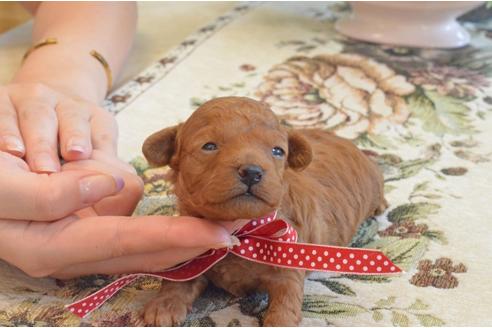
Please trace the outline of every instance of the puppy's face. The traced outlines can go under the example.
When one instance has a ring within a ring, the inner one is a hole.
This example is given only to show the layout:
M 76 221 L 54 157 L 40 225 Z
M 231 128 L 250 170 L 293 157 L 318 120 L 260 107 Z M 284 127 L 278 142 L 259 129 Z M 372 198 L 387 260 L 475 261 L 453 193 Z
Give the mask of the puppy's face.
M 257 217 L 275 210 L 280 204 L 284 190 L 283 176 L 286 169 L 302 170 L 310 163 L 312 156 L 311 148 L 302 136 L 292 131 L 287 131 L 280 126 L 276 117 L 265 104 L 246 98 L 229 97 L 215 99 L 204 104 L 183 124 L 162 130 L 150 136 L 144 143 L 143 152 L 150 164 L 160 166 L 169 164 L 176 174 L 176 193 L 188 213 L 212 219 L 229 220 Z

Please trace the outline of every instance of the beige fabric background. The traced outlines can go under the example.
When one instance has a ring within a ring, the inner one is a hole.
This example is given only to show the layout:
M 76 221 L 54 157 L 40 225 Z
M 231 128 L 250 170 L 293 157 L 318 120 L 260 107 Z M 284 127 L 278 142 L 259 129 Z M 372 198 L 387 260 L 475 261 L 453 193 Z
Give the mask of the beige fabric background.
M 17 2 L 8 2 L 4 1 L 0 3 L 0 34 L 1 34 L 29 20 L 30 16 L 28 12 Z

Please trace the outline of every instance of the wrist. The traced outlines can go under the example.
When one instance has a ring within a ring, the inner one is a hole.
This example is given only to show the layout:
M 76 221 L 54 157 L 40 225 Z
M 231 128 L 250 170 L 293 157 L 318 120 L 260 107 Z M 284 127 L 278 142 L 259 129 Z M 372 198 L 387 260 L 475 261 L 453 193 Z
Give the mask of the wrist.
M 55 44 L 39 48 L 32 52 L 25 60 L 13 79 L 14 83 L 41 83 L 65 95 L 96 103 L 100 103 L 105 97 L 107 90 L 107 77 L 102 64 L 97 59 L 90 55 L 90 51 L 68 44 Z

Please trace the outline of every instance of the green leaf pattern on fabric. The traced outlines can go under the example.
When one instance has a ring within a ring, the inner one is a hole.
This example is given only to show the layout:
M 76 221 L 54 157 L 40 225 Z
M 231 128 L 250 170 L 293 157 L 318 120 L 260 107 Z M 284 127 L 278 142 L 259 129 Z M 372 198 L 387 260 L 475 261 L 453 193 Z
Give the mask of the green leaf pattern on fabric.
M 413 115 L 423 122 L 423 129 L 441 136 L 448 133 L 458 135 L 456 134 L 470 133 L 474 132 L 470 119 L 467 114 L 470 110 L 462 101 L 441 95 L 434 91 L 424 90 L 420 90 L 409 96 L 407 100 Z

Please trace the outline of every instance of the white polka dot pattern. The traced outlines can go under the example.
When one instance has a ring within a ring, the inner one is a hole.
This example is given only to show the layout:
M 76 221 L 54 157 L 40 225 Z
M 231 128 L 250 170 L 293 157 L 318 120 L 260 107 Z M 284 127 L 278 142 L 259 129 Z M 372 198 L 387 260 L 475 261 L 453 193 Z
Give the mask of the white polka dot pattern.
M 66 306 L 70 312 L 80 317 L 84 317 L 98 307 L 124 287 L 142 276 L 151 276 L 173 281 L 185 281 L 193 279 L 204 273 L 229 253 L 251 261 L 274 266 L 296 269 L 303 269 L 313 271 L 322 271 L 355 274 L 389 274 L 400 273 L 401 269 L 394 264 L 382 252 L 375 250 L 340 247 L 311 244 L 297 243 L 297 231 L 285 221 L 276 218 L 276 212 L 267 216 L 252 220 L 234 234 L 242 243 L 230 249 L 211 250 L 194 259 L 172 268 L 158 273 L 146 273 L 126 275 L 118 279 L 107 286 L 81 300 Z

